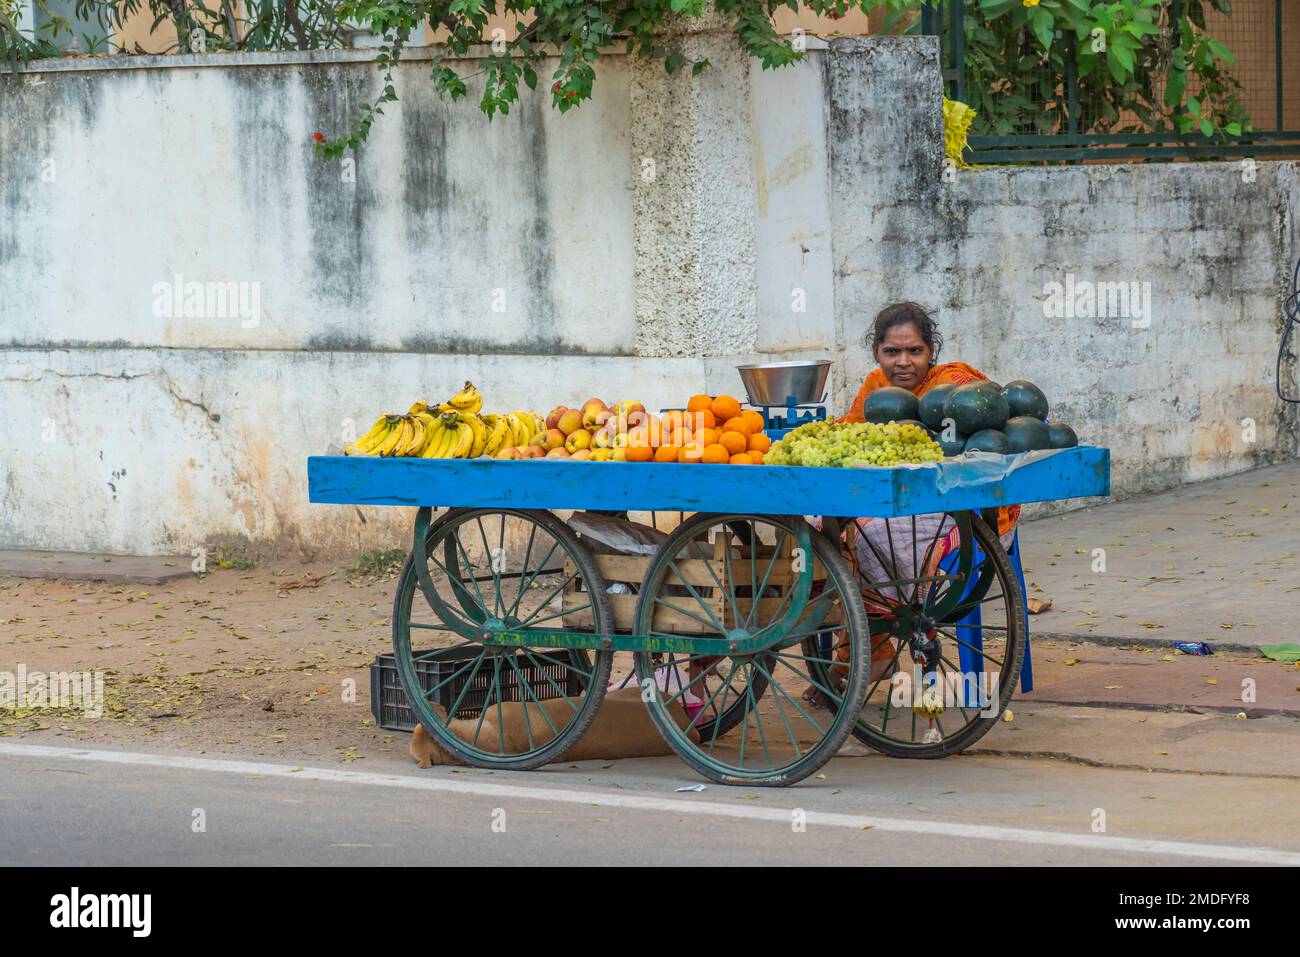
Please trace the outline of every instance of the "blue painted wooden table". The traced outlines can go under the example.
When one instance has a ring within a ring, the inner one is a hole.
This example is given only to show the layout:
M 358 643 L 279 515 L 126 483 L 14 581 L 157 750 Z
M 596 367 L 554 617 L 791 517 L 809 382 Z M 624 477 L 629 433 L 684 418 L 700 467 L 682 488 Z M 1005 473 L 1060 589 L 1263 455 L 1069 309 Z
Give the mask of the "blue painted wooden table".
M 965 457 L 924 466 L 885 468 L 839 468 L 574 462 L 558 459 L 512 461 L 316 456 L 308 458 L 309 501 L 325 504 L 662 511 L 891 517 L 1103 495 L 1109 494 L 1109 450 L 1084 446 L 1070 449 L 1013 456 L 986 455 L 972 461 Z

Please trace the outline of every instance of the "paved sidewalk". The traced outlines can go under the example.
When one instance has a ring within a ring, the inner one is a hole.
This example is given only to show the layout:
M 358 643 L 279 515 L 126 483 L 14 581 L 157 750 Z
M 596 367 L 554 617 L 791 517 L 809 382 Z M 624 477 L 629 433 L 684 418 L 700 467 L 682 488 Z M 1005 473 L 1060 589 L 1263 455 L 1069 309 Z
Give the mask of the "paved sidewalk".
M 1031 635 L 1056 636 L 1093 641 L 1166 645 L 1174 641 L 1205 641 L 1225 650 L 1254 651 L 1259 645 L 1300 640 L 1300 465 L 1298 461 L 1158 494 L 1028 522 L 1020 530 L 1028 597 L 1051 598 L 1052 610 L 1030 618 Z M 1104 549 L 1105 571 L 1094 571 L 1095 549 Z
M 183 556 L 160 557 L 108 555 L 53 551 L 12 549 L 0 551 L 0 576 L 19 578 L 78 581 L 100 581 L 122 583 L 158 585 L 192 576 L 190 558 Z

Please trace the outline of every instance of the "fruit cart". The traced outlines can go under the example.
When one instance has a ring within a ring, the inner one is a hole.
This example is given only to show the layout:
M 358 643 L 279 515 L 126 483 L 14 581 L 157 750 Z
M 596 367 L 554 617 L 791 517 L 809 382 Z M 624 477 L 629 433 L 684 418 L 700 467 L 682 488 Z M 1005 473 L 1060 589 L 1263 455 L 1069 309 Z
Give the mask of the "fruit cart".
M 638 693 L 671 749 L 707 778 L 725 784 L 789 785 L 815 772 L 853 735 L 869 746 L 896 756 L 939 757 L 968 747 L 998 720 L 1015 688 L 1027 641 L 1025 598 L 996 532 L 995 508 L 1005 505 L 1109 494 L 1109 455 L 1103 448 L 1080 447 L 1012 456 L 969 456 L 923 466 L 840 468 L 426 459 L 320 456 L 308 458 L 309 500 L 319 504 L 416 506 L 413 544 L 396 589 L 392 619 L 396 665 L 415 715 L 441 746 L 471 766 L 529 770 L 557 760 L 589 729 L 607 693 Z M 650 513 L 676 524 L 632 555 L 597 548 L 574 531 L 573 512 Z

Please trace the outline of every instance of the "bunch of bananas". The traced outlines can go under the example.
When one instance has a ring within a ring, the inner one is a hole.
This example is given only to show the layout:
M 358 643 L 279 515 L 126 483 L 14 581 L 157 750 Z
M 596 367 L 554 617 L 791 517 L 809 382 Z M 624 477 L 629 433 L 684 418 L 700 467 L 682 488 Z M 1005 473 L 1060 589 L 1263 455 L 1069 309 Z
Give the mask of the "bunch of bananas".
M 417 402 L 404 414 L 385 414 L 380 416 L 368 432 L 345 449 L 346 455 L 437 458 L 475 458 L 485 455 L 491 456 L 509 445 L 526 445 L 544 427 L 544 420 L 535 413 L 518 410 L 502 415 L 495 414 L 479 415 L 484 400 L 472 383 L 466 382 L 464 388 L 446 401 L 432 408 L 423 400 Z
M 455 412 L 473 416 L 478 414 L 483 406 L 483 397 L 474 386 L 472 382 L 466 381 L 463 389 L 439 406 L 440 411 L 447 413 Z

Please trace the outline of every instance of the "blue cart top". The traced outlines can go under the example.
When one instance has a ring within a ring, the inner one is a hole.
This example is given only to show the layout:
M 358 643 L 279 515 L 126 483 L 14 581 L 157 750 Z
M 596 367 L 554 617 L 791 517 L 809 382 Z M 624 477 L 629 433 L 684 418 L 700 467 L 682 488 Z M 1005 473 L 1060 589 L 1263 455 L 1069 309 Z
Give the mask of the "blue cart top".
M 1109 494 L 1109 450 L 1083 446 L 1069 449 L 1002 455 L 976 453 L 922 466 L 835 468 L 658 463 L 572 462 L 561 459 L 479 460 L 314 456 L 308 458 L 309 501 L 324 504 L 543 509 L 579 509 L 894 517 L 905 515 L 964 510 Z

